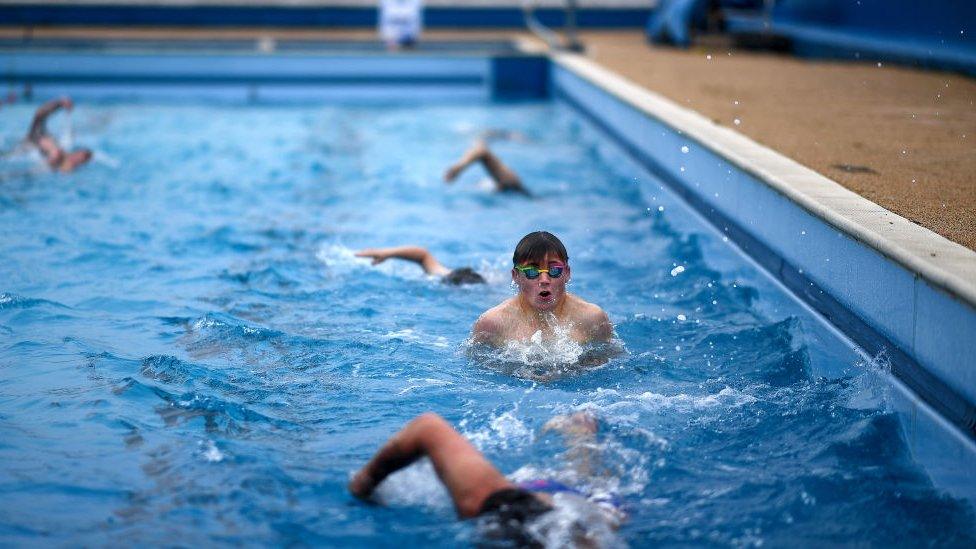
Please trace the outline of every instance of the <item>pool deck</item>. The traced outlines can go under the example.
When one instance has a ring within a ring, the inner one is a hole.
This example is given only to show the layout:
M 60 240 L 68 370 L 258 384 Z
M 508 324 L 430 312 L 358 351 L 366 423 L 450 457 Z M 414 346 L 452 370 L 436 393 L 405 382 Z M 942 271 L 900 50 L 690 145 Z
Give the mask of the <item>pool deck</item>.
M 881 206 L 952 241 L 976 251 L 976 80 L 957 74 L 864 63 L 812 61 L 774 53 L 742 50 L 716 39 L 688 50 L 648 46 L 639 31 L 587 31 L 580 34 L 590 59 L 638 85 L 663 96 L 780 153 L 821 174 Z M 249 38 L 358 40 L 375 38 L 373 30 L 268 29 L 90 28 L 46 28 L 0 27 L 0 37 L 53 37 L 161 39 L 245 39 Z M 485 40 L 506 38 L 532 40 L 527 33 L 507 31 L 430 31 L 424 36 L 429 40 Z

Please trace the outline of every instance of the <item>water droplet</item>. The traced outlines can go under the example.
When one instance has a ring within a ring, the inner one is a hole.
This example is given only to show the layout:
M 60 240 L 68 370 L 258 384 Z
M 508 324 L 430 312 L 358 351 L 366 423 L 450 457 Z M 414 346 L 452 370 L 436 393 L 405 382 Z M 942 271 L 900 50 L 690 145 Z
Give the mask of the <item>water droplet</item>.
M 716 305 L 718 304 L 717 300 L 713 300 L 712 303 L 712 305 Z
M 687 320 L 687 319 L 686 315 L 682 314 L 678 314 L 677 317 L 677 318 L 679 321 L 683 321 Z
M 878 62 L 877 65 L 877 67 L 880 67 L 878 68 L 882 67 L 882 63 L 880 62 Z
M 713 59 L 712 58 L 712 57 L 709 53 L 707 56 L 706 54 L 706 59 L 709 60 Z
M 666 208 L 662 205 L 658 207 L 658 211 L 661 212 L 663 212 L 665 209 Z
M 801 235 L 806 235 L 806 231 L 805 230 L 801 230 Z
M 689 151 L 689 147 L 685 146 L 682 146 L 680 150 L 681 150 L 682 153 L 687 154 Z
M 671 276 L 676 276 L 681 273 L 685 271 L 685 267 L 680 265 L 673 268 L 670 272 Z
M 737 118 L 733 121 L 735 125 L 739 125 L 741 124 L 741 120 Z
M 734 105 L 738 105 L 739 103 L 739 101 L 738 100 L 734 100 L 733 103 Z
M 680 171 L 683 172 L 687 169 L 683 166 L 680 166 Z
M 680 351 L 681 349 L 681 347 L 677 345 L 676 344 L 675 349 L 676 351 Z

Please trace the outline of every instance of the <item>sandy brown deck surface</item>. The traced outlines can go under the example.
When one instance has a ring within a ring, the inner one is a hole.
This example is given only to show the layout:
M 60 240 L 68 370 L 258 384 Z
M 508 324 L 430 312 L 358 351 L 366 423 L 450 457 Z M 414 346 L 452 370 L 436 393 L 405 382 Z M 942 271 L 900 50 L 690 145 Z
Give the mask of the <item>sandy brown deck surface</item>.
M 639 33 L 584 33 L 591 59 L 643 86 L 728 126 L 834 180 L 878 204 L 973 250 L 976 245 L 976 80 L 955 74 L 877 65 L 804 60 L 776 54 L 736 50 L 720 45 L 683 50 L 648 47 Z
M 976 80 L 955 74 L 862 63 L 845 63 L 804 60 L 776 54 L 738 50 L 719 43 L 683 50 L 647 46 L 639 31 L 583 32 L 588 56 L 608 68 L 653 91 L 727 126 L 809 167 L 886 208 L 956 242 L 976 250 Z M 85 36 L 145 38 L 243 38 L 250 37 L 358 39 L 374 37 L 373 31 L 347 31 L 251 29 L 226 30 L 160 29 L 32 29 L 33 36 Z M 437 32 L 427 33 L 429 39 L 486 39 L 527 36 L 523 33 L 499 31 L 471 32 Z M 25 28 L 0 28 L 0 36 L 23 36 Z

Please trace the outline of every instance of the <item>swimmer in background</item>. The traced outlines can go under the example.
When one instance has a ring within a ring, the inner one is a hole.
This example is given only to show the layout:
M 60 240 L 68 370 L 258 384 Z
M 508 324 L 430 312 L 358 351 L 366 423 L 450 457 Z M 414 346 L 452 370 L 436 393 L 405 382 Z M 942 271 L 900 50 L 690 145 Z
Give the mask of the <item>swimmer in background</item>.
M 46 120 L 54 113 L 63 107 L 67 112 L 73 110 L 73 104 L 70 98 L 65 97 L 49 101 L 37 109 L 27 136 L 26 141 L 36 147 L 44 157 L 47 164 L 53 169 L 65 173 L 70 172 L 89 161 L 92 157 L 92 152 L 88 149 L 82 148 L 69 152 L 62 149 L 54 137 L 49 134 L 46 128 Z
M 532 195 L 525 187 L 517 174 L 503 163 L 500 159 L 491 152 L 484 140 L 478 139 L 472 147 L 454 164 L 444 173 L 444 181 L 449 184 L 453 183 L 456 179 L 467 167 L 476 162 L 480 163 L 489 174 L 498 192 L 512 192 L 530 196 Z
M 554 504 L 564 501 L 583 511 L 571 529 L 573 545 L 593 546 L 598 543 L 598 535 L 617 529 L 626 516 L 616 498 L 611 496 L 592 496 L 557 481 L 542 479 L 521 483 L 511 482 L 466 439 L 441 417 L 433 413 L 426 413 L 414 419 L 385 443 L 365 466 L 354 475 L 348 486 L 349 492 L 361 499 L 369 498 L 381 482 L 390 475 L 424 457 L 429 457 L 438 477 L 448 490 L 460 519 L 483 517 L 488 519 L 488 535 L 513 541 L 519 546 L 542 546 L 538 529 L 530 528 L 530 524 L 555 508 Z M 584 411 L 572 415 L 553 418 L 543 428 L 543 432 L 554 431 L 562 433 L 570 452 L 592 452 L 598 428 L 596 418 Z M 587 476 L 589 468 L 578 470 L 579 476 Z M 566 458 L 575 462 L 575 454 L 569 453 Z
M 613 327 L 604 311 L 598 306 L 567 292 L 566 286 L 571 276 L 567 250 L 555 235 L 545 231 L 537 231 L 524 236 L 516 246 L 513 256 L 512 282 L 518 286 L 518 294 L 482 314 L 473 327 L 471 341 L 499 347 L 510 341 L 528 341 L 539 331 L 544 339 L 553 337 L 556 326 L 568 327 L 570 337 L 578 343 L 607 342 L 613 337 Z
M 467 267 L 451 269 L 442 264 L 425 248 L 414 246 L 403 246 L 401 247 L 364 249 L 355 253 L 355 257 L 366 257 L 372 259 L 372 264 L 376 265 L 391 258 L 402 259 L 416 263 L 422 267 L 426 274 L 441 277 L 443 283 L 454 285 L 477 284 L 485 284 L 485 279 L 471 268 Z

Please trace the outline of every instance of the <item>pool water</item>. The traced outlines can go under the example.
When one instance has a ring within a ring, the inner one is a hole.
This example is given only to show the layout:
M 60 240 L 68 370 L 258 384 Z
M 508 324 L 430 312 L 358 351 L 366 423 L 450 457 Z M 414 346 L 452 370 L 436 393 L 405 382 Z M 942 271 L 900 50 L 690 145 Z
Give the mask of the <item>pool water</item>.
M 883 381 L 884 357 L 866 359 L 789 297 L 566 106 L 556 103 L 354 106 L 107 103 L 78 105 L 72 119 L 76 145 L 93 147 L 101 160 L 70 175 L 49 174 L 30 154 L 9 154 L 0 163 L 0 541 L 5 545 L 199 544 L 203 545 L 454 546 L 478 543 L 479 532 L 471 522 L 458 522 L 428 463 L 421 463 L 391 478 L 378 493 L 383 505 L 366 505 L 350 497 L 344 484 L 385 439 L 413 416 L 432 409 L 459 427 L 502 471 L 514 479 L 551 478 L 621 498 L 629 518 L 609 544 L 755 546 L 858 544 L 867 546 L 974 545 L 973 509 L 937 490 L 911 456 Z M 559 341 L 513 347 L 488 360 L 464 345 L 478 314 L 510 296 L 510 257 L 518 238 L 536 229 L 551 230 L 566 242 L 573 271 L 571 291 L 605 308 L 616 327 L 619 349 L 602 367 L 573 367 L 584 349 Z M 498 155 L 519 172 L 536 199 L 490 193 L 477 166 L 450 187 L 440 181 L 443 171 L 485 127 L 518 130 L 525 139 L 492 144 Z M 451 287 L 427 277 L 414 265 L 390 261 L 376 267 L 352 255 L 360 247 L 423 244 L 449 267 L 473 266 L 488 278 L 487 286 Z M 561 438 L 539 430 L 550 417 L 587 409 L 600 419 L 597 472 L 580 477 Z M 16 105 L 0 111 L 0 138 L 9 151 L 27 128 L 34 105 Z M 67 126 L 57 118 L 49 125 L 56 135 Z

